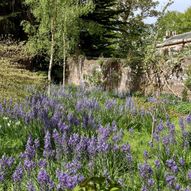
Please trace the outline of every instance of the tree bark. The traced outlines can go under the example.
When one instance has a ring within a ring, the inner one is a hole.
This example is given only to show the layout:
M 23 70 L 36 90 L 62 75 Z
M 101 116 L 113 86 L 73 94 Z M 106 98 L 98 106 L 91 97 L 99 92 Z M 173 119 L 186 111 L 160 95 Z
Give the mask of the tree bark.
M 63 33 L 63 87 L 65 87 L 65 78 L 66 64 L 66 46 L 65 33 Z
M 54 46 L 55 42 L 54 35 L 54 18 L 52 18 L 51 21 L 51 43 L 50 58 L 49 64 L 48 75 L 48 95 L 50 95 L 50 89 L 51 83 L 52 77 L 51 79 L 52 69 L 53 64 L 54 50 Z
M 66 64 L 67 49 L 67 47 L 68 49 L 66 40 L 67 30 L 67 25 L 66 27 L 67 23 L 67 17 L 66 13 L 64 13 L 64 17 L 63 22 L 64 20 L 63 27 L 63 31 L 62 35 L 64 36 L 62 36 L 63 40 L 62 38 L 63 42 L 63 87 L 65 87 L 65 78 Z

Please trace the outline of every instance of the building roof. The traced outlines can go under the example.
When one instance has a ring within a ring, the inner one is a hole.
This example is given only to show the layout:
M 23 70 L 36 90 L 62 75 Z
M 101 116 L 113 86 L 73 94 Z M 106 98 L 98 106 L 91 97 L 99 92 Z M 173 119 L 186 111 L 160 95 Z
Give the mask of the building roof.
M 191 32 L 186 32 L 188 33 L 185 33 L 173 36 L 167 39 L 161 44 L 158 45 L 158 47 L 161 47 L 173 45 L 185 42 L 191 42 Z

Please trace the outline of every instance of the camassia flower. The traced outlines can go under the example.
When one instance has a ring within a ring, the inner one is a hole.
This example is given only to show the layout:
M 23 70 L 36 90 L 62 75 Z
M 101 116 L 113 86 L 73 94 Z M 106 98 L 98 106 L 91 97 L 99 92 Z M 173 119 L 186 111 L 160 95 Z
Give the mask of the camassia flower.
M 21 182 L 21 181 L 23 177 L 23 169 L 21 165 L 22 164 L 19 164 L 16 169 L 12 176 L 14 182 Z

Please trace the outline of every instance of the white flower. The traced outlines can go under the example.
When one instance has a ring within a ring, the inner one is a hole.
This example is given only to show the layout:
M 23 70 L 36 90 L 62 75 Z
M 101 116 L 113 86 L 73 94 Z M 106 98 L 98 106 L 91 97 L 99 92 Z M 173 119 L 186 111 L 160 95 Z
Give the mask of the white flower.
M 18 121 L 14 124 L 16 125 L 20 125 L 20 121 Z
M 8 120 L 8 117 L 3 117 L 3 120 Z

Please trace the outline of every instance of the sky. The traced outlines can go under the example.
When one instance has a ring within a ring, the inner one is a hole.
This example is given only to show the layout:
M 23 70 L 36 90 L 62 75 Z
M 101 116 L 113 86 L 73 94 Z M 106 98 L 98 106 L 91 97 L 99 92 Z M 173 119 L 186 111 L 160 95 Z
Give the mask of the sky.
M 174 3 L 167 9 L 170 11 L 175 11 L 184 12 L 187 8 L 191 7 L 191 0 L 174 0 Z M 168 1 L 169 0 L 159 0 L 160 4 L 159 6 L 159 10 L 161 10 Z M 149 18 L 145 21 L 148 23 L 152 23 L 155 22 L 155 19 L 153 18 Z

